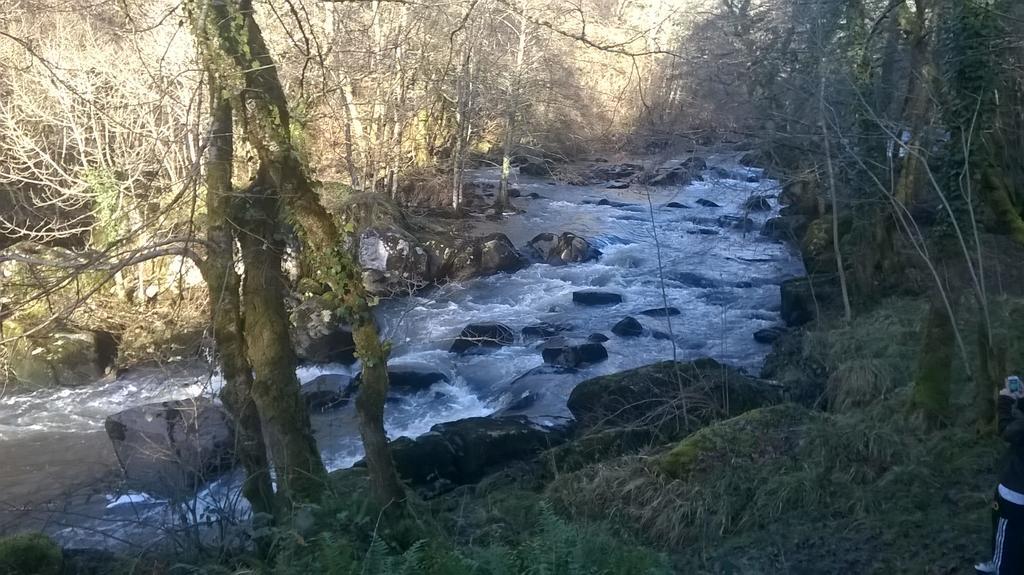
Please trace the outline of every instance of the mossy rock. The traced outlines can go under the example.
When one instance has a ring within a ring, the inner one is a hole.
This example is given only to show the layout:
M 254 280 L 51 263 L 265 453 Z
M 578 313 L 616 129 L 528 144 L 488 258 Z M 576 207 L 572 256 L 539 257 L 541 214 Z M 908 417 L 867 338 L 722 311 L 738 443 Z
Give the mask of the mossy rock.
M 805 427 L 817 417 L 812 411 L 794 404 L 784 404 L 752 410 L 733 418 L 715 423 L 692 434 L 658 459 L 657 467 L 671 478 L 684 479 L 694 472 L 722 465 L 733 465 L 738 461 L 753 462 L 787 456 L 793 452 L 793 430 Z
M 41 533 L 24 533 L 0 539 L 0 573 L 7 575 L 59 575 L 63 569 L 63 557 L 61 548 L 49 537 Z
M 72 387 L 90 384 L 102 376 L 113 364 L 116 356 L 117 344 L 111 335 L 104 332 L 54 332 L 46 336 L 22 338 L 13 342 L 8 350 L 11 370 L 16 382 L 32 387 Z
M 645 427 L 661 439 L 669 440 L 681 437 L 723 416 L 735 415 L 752 409 L 779 402 L 783 393 L 778 387 L 752 378 L 740 371 L 709 358 L 703 358 L 688 362 L 662 362 L 585 381 L 572 390 L 567 406 L 584 429 L 624 427 Z

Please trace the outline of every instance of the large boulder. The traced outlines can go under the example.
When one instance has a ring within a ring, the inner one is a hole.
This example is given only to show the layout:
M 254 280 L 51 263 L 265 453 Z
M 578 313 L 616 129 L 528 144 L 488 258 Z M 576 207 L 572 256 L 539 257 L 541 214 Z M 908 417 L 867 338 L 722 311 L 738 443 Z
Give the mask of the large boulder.
M 9 364 L 15 382 L 34 387 L 73 387 L 91 384 L 111 371 L 114 367 L 117 355 L 119 342 L 116 336 L 104 331 L 87 331 L 69 330 L 52 332 L 46 335 L 25 337 L 14 341 L 9 350 Z
M 522 416 L 499 418 L 477 417 L 434 425 L 428 433 L 416 439 L 401 437 L 391 443 L 391 450 L 399 476 L 417 487 L 426 488 L 427 493 L 434 494 L 449 490 L 455 486 L 477 482 L 488 473 L 512 462 L 532 458 L 542 451 L 565 440 L 565 431 L 542 426 Z
M 290 314 L 292 341 L 297 357 L 302 361 L 312 363 L 338 363 L 350 365 L 356 362 L 354 339 L 351 330 L 341 322 L 327 300 L 321 297 L 311 297 L 295 305 Z
M 574 344 L 563 338 L 559 337 L 548 340 L 542 348 L 542 356 L 545 363 L 562 367 L 573 368 L 600 362 L 608 359 L 608 352 L 601 343 L 593 342 L 588 342 L 580 344 Z
M 552 233 L 540 233 L 527 243 L 524 251 L 532 260 L 557 266 L 594 260 L 601 256 L 601 252 L 595 248 L 585 239 L 572 233 L 567 232 L 557 236 Z
M 323 374 L 303 384 L 300 389 L 300 393 L 309 411 L 313 413 L 317 413 L 344 406 L 350 398 L 350 388 L 353 378 L 342 374 Z
M 511 328 L 499 323 L 481 323 L 467 325 L 455 340 L 449 350 L 452 353 L 462 354 L 470 351 L 485 348 L 497 348 L 510 345 L 514 342 L 514 333 Z
M 223 408 L 206 399 L 197 398 L 136 406 L 110 416 L 105 421 L 105 428 L 129 485 L 136 489 L 162 497 L 177 498 L 191 496 L 196 488 L 234 466 L 234 429 L 231 418 Z
M 708 358 L 687 362 L 663 362 L 581 382 L 570 394 L 568 406 L 576 420 L 586 428 L 601 426 L 620 427 L 638 425 L 647 426 L 662 437 L 678 437 L 709 422 L 710 419 L 722 413 L 732 415 L 779 401 L 782 395 L 777 388 L 767 383 L 754 379 L 735 369 Z
M 616 305 L 623 301 L 621 294 L 611 292 L 607 292 L 595 290 L 582 290 L 571 293 L 573 302 L 580 305 L 591 306 Z
M 358 260 L 363 272 L 364 283 L 368 291 L 378 296 L 406 295 L 429 284 L 432 280 L 430 254 L 412 235 L 396 227 L 370 227 L 360 232 L 358 242 Z
M 499 232 L 482 237 L 462 241 L 452 248 L 440 248 L 437 255 L 443 261 L 436 275 L 447 280 L 462 281 L 504 272 L 511 273 L 519 270 L 527 265 L 527 261 L 516 249 L 508 237 Z

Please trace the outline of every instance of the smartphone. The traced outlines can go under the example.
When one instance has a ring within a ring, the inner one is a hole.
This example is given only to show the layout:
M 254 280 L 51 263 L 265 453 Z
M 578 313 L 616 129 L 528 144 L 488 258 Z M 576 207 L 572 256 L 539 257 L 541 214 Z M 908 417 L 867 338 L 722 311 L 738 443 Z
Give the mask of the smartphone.
M 1020 393 L 1022 390 L 1022 383 L 1019 377 L 1015 376 L 1012 376 L 1007 379 L 1007 389 L 1012 393 Z

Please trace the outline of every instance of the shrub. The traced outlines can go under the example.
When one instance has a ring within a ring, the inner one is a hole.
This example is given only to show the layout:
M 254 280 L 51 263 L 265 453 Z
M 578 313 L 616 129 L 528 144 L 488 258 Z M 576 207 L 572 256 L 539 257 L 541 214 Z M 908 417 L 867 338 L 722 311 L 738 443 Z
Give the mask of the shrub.
M 0 539 L 0 573 L 7 575 L 58 575 L 62 572 L 63 564 L 62 549 L 47 536 L 41 533 L 26 533 Z

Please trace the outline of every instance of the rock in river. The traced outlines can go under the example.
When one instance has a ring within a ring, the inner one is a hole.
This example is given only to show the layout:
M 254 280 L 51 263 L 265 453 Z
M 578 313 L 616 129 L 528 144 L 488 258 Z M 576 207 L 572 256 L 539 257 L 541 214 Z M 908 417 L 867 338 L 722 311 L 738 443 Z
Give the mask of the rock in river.
M 511 345 L 514 340 L 514 332 L 508 327 L 499 323 L 481 323 L 479 324 L 471 324 L 465 327 L 450 347 L 450 352 L 460 354 L 479 348 L 496 348 Z
M 545 362 L 549 364 L 563 367 L 574 368 L 587 364 L 594 364 L 605 360 L 609 357 L 607 351 L 601 343 L 589 342 L 576 345 L 570 343 L 563 338 L 553 338 L 546 343 L 542 350 L 542 356 Z
M 532 259 L 539 262 L 557 266 L 588 261 L 596 259 L 602 254 L 585 239 L 572 233 L 566 232 L 558 236 L 552 233 L 542 233 L 537 235 L 526 245 L 524 252 Z
M 643 325 L 637 320 L 629 315 L 618 322 L 613 326 L 611 331 L 615 334 L 624 337 L 636 337 L 643 334 Z
M 712 201 L 703 198 L 699 198 L 696 202 L 699 206 L 700 205 L 704 207 L 718 208 L 722 207 L 722 206 Z
M 308 410 L 313 413 L 320 412 L 343 406 L 348 402 L 352 378 L 342 374 L 323 374 L 302 385 L 300 391 Z
M 572 297 L 574 303 L 581 305 L 593 306 L 606 305 L 615 305 L 621 303 L 623 299 L 621 295 L 616 293 L 592 290 L 574 291 Z
M 662 307 L 660 308 L 654 308 L 641 311 L 640 314 L 650 317 L 661 317 L 676 316 L 681 314 L 681 312 L 678 308 L 672 307 Z
M 427 433 L 414 440 L 407 437 L 400 437 L 391 443 L 391 450 L 398 472 L 402 478 L 419 487 L 428 486 L 431 494 L 446 491 L 457 485 L 473 483 L 484 477 L 486 473 L 514 461 L 532 458 L 542 451 L 565 440 L 565 431 L 536 424 L 521 416 L 498 418 L 475 417 L 436 425 Z
M 105 428 L 129 485 L 134 488 L 156 496 L 175 498 L 186 497 L 194 493 L 194 489 L 232 467 L 234 463 L 234 430 L 231 419 L 224 409 L 203 398 L 197 398 L 136 406 L 110 416 L 105 420 Z

